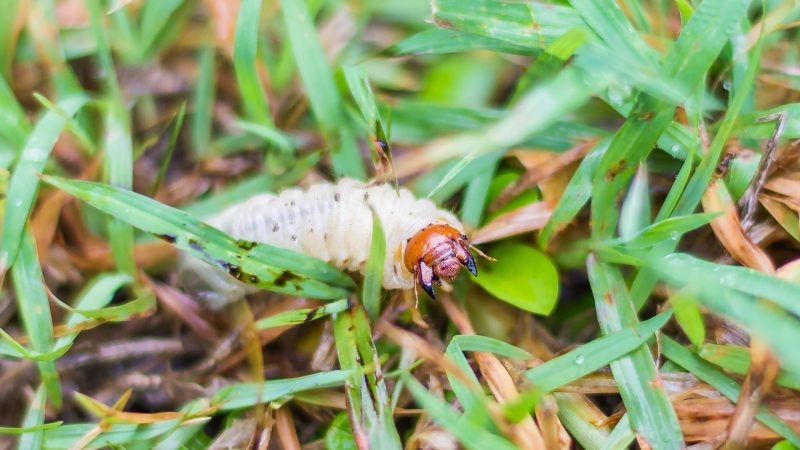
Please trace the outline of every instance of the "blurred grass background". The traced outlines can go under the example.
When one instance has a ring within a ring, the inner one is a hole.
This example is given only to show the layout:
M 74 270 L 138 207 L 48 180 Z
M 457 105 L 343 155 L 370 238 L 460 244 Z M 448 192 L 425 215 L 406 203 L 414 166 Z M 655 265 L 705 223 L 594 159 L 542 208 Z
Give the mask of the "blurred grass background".
M 0 0 L 0 283 L 0 449 L 177 449 L 226 448 L 345 449 L 732 448 L 795 448 L 800 446 L 800 182 L 798 156 L 800 132 L 800 3 L 796 0 L 408 0 L 404 2 L 319 0 Z M 404 185 L 460 215 L 474 242 L 499 261 L 480 265 L 478 278 L 461 277 L 435 302 L 379 289 L 384 242 L 373 238 L 367 273 L 361 280 L 304 255 L 261 245 L 252 248 L 202 224 L 203 219 L 254 194 L 345 177 Z M 263 292 L 220 312 L 208 311 L 178 287 L 173 269 L 177 249 L 240 268 Z M 296 275 L 296 283 L 280 281 L 287 270 Z

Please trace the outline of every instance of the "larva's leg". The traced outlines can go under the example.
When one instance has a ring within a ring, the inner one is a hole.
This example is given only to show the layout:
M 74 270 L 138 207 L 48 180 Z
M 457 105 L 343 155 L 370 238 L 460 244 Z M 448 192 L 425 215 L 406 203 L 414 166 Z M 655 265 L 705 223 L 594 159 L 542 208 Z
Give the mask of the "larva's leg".
M 455 241 L 454 239 L 453 244 L 454 252 L 456 257 L 461 263 L 462 265 L 466 267 L 473 276 L 477 276 L 477 268 L 474 259 L 469 250 L 469 247 L 467 246 L 466 241 Z
M 432 299 L 436 299 L 433 287 L 433 283 L 435 279 L 435 276 L 433 271 L 424 261 L 420 260 L 415 271 L 417 276 L 417 282 Z

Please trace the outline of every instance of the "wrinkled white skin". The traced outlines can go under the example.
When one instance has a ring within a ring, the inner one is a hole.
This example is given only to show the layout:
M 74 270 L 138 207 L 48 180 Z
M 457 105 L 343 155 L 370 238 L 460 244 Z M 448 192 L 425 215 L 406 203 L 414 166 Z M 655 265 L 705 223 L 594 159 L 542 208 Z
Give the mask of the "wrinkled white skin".
M 370 185 L 351 179 L 342 179 L 336 184 L 322 183 L 311 186 L 308 190 L 290 189 L 277 194 L 262 194 L 230 207 L 206 221 L 236 238 L 265 243 L 294 250 L 325 261 L 338 268 L 363 274 L 370 251 L 372 231 L 373 209 L 380 221 L 386 238 L 383 287 L 387 289 L 412 289 L 415 282 L 413 274 L 406 269 L 403 258 L 407 240 L 427 226 L 433 224 L 448 224 L 463 233 L 463 226 L 452 213 L 439 209 L 429 200 L 415 198 L 405 187 L 397 190 L 390 184 Z M 219 268 L 186 254 L 182 254 L 178 264 L 178 271 L 182 284 L 209 307 L 218 308 L 241 298 L 255 289 L 235 279 Z

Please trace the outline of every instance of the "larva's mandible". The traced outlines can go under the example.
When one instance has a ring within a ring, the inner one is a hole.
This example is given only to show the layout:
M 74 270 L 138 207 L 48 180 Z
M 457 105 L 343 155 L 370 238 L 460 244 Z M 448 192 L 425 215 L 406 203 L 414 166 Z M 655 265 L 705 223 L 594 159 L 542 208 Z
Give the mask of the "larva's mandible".
M 417 283 L 433 297 L 433 283 L 454 277 L 462 265 L 476 275 L 475 264 L 461 223 L 452 213 L 438 208 L 429 200 L 416 198 L 406 188 L 396 189 L 389 184 L 369 185 L 350 179 L 342 179 L 336 184 L 322 183 L 311 186 L 308 190 L 290 189 L 277 194 L 262 194 L 230 207 L 206 222 L 239 239 L 251 240 L 289 249 L 326 261 L 338 268 L 363 273 L 370 251 L 373 209 L 381 222 L 386 238 L 383 285 L 387 289 L 412 289 Z M 179 262 L 179 275 L 184 286 L 193 291 L 210 307 L 219 307 L 242 297 L 253 289 L 216 267 L 184 254 Z

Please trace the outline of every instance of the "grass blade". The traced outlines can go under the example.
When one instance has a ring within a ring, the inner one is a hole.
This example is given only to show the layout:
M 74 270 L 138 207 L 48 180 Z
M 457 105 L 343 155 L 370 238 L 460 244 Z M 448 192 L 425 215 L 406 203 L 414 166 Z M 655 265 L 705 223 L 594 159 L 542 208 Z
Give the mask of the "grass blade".
M 647 346 L 643 345 L 629 354 L 611 363 L 611 368 L 630 418 L 632 426 L 648 444 L 655 448 L 683 448 L 683 438 L 676 414 L 669 399 L 660 383 L 656 367 Z M 638 322 L 634 308 L 621 274 L 616 267 L 600 262 L 591 257 L 587 265 L 591 287 L 594 294 L 599 324 L 604 334 L 608 334 L 636 326 Z
M 354 136 L 342 105 L 342 99 L 336 87 L 331 69 L 328 65 L 312 19 L 304 1 L 300 0 L 281 0 L 281 9 L 283 21 L 296 63 L 313 111 L 331 150 L 334 169 L 340 174 L 359 179 L 366 177 L 366 171 L 357 149 Z
M 44 426 L 47 392 L 43 385 L 37 389 L 25 415 L 22 424 L 23 429 L 28 429 L 35 428 L 35 431 L 30 431 L 20 436 L 17 446 L 18 450 L 40 450 L 43 445 Z
M 17 261 L 12 268 L 11 273 L 14 284 L 18 310 L 26 333 L 33 349 L 38 352 L 44 353 L 49 351 L 54 347 L 53 326 L 47 294 L 45 290 L 41 268 L 36 251 L 36 246 L 31 233 L 27 229 L 22 232 Z M 61 387 L 57 370 L 54 361 L 39 361 L 37 364 L 43 384 L 52 403 L 58 408 L 61 404 Z
M 379 317 L 380 313 L 381 292 L 384 273 L 384 269 L 386 249 L 386 241 L 383 229 L 378 215 L 372 210 L 372 233 L 369 257 L 368 258 L 366 271 L 364 277 L 362 295 L 362 303 L 366 311 L 369 318 L 374 321 Z
M 220 267 L 242 281 L 267 290 L 324 299 L 338 299 L 347 296 L 348 291 L 341 287 L 352 287 L 352 281 L 348 276 L 319 260 L 282 248 L 236 240 L 216 229 L 204 224 L 186 213 L 127 190 L 92 182 L 69 180 L 53 177 L 45 177 L 46 182 L 63 190 L 102 211 L 154 235 L 173 243 L 176 247 L 215 266 Z
M 65 125 L 65 120 L 58 111 L 50 110 L 43 115 L 28 138 L 19 160 L 15 167 L 9 184 L 2 229 L 2 238 L 0 244 L 0 274 L 4 273 L 13 263 L 17 253 L 28 218 L 34 205 L 40 182 L 39 178 L 49 157 L 53 147 Z M 86 97 L 70 97 L 58 103 L 59 110 L 64 111 L 68 114 L 73 115 L 86 103 Z
M 268 100 L 258 73 L 258 46 L 259 26 L 261 15 L 261 0 L 243 0 L 239 8 L 239 13 L 236 25 L 234 48 L 234 67 L 237 81 L 246 117 L 251 121 L 262 124 L 272 125 L 273 121 L 270 113 Z

